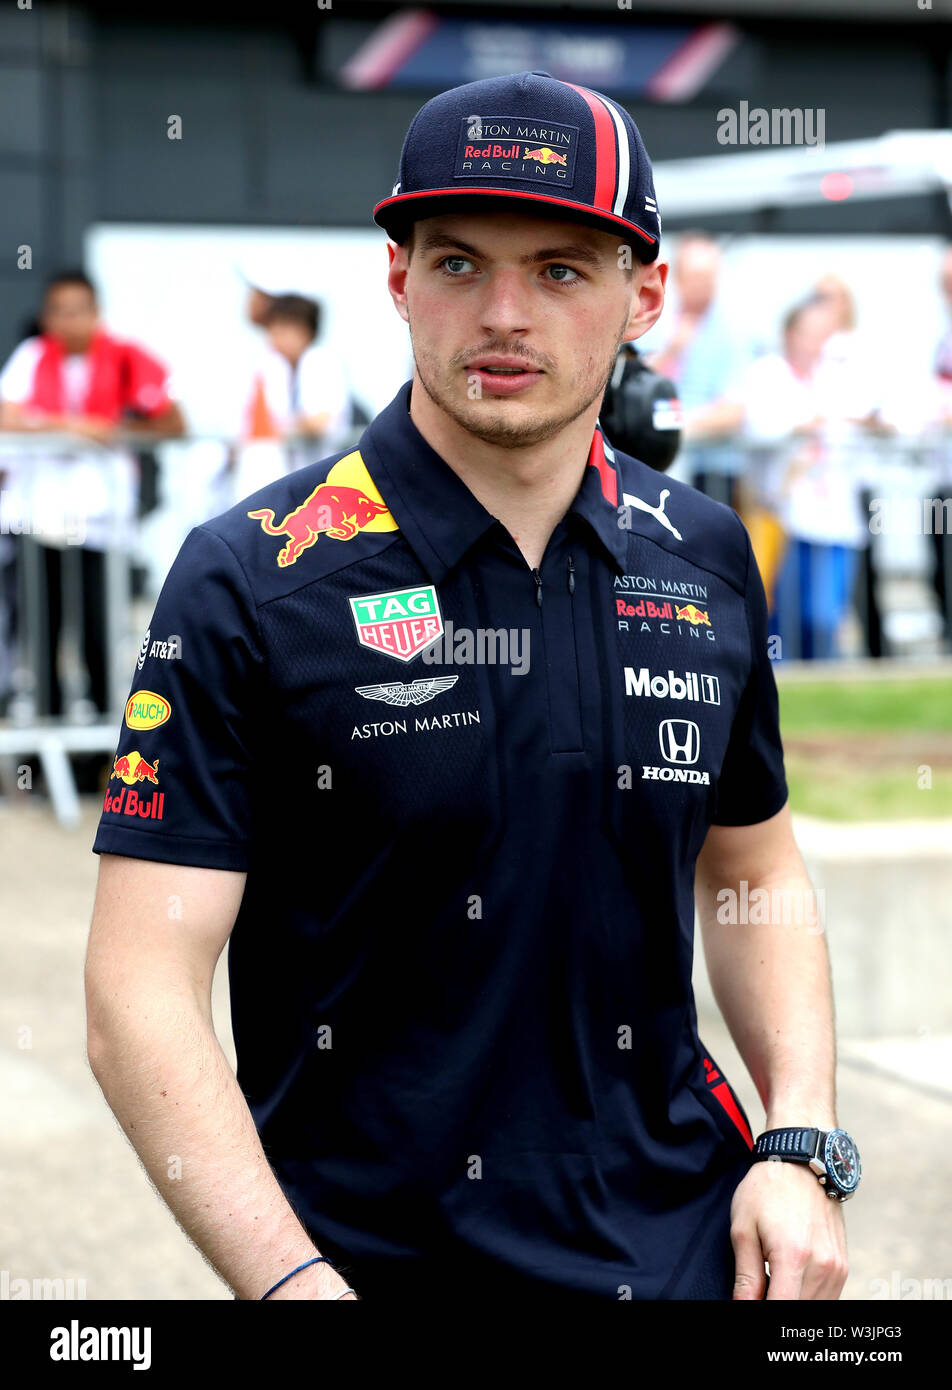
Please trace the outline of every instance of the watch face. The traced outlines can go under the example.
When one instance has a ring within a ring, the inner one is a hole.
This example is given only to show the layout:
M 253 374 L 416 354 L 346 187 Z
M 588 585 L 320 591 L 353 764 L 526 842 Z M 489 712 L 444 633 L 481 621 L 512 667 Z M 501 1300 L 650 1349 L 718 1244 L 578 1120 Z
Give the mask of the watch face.
M 826 1141 L 824 1157 L 827 1169 L 836 1184 L 846 1192 L 852 1192 L 858 1184 L 861 1174 L 861 1167 L 858 1149 L 850 1136 L 845 1130 L 836 1129 L 829 1132 Z

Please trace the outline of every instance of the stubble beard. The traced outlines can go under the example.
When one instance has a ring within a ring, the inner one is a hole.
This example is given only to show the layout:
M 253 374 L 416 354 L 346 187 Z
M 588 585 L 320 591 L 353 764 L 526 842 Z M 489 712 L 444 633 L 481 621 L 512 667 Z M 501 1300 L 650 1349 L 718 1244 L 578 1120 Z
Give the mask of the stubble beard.
M 598 367 L 591 357 L 571 381 L 568 407 L 562 410 L 537 410 L 517 418 L 506 397 L 499 398 L 497 408 L 492 412 L 486 409 L 486 398 L 461 402 L 450 386 L 456 378 L 470 385 L 462 365 L 443 366 L 423 350 L 418 349 L 413 337 L 408 304 L 407 318 L 416 370 L 424 389 L 431 400 L 461 428 L 480 440 L 504 448 L 525 448 L 545 441 L 562 431 L 601 398 L 612 374 L 628 318 L 627 310 L 609 358 Z

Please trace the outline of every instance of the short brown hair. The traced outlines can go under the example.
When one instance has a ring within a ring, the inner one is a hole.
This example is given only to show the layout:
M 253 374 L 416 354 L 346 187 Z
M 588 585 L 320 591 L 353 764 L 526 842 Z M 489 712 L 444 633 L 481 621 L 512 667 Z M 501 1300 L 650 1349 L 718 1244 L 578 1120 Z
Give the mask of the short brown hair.
M 317 302 L 307 297 L 295 294 L 288 294 L 275 297 L 266 312 L 263 321 L 267 327 L 274 322 L 293 322 L 309 331 L 312 338 L 316 337 L 320 323 L 320 307 Z

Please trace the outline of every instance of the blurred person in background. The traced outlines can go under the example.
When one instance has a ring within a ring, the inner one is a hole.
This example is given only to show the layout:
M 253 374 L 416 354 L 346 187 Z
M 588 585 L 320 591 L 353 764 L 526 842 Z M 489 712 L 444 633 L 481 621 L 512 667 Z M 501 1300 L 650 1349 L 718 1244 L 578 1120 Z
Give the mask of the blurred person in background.
M 771 632 L 779 634 L 784 657 L 818 659 L 837 656 L 837 633 L 849 610 L 861 551 L 869 541 L 868 519 L 862 508 L 854 464 L 857 426 L 846 412 L 856 409 L 856 400 L 842 395 L 843 375 L 837 362 L 824 362 L 825 345 L 837 328 L 837 316 L 826 300 L 812 299 L 791 309 L 783 322 L 783 350 L 752 362 L 745 375 L 743 389 L 745 432 L 760 454 L 752 485 L 759 501 L 774 513 L 783 535 L 757 554 L 768 597 L 772 599 Z
M 40 711 L 56 717 L 64 713 L 64 696 L 56 660 L 63 622 L 61 561 L 64 548 L 72 544 L 81 555 L 82 653 L 89 679 L 87 698 L 98 712 L 108 712 L 105 600 L 105 553 L 115 536 L 128 536 L 136 515 L 137 466 L 134 458 L 124 448 L 112 447 L 124 431 L 142 432 L 144 437 L 183 435 L 185 426 L 179 405 L 170 398 L 167 367 L 143 347 L 111 334 L 101 323 L 95 287 L 81 270 L 67 270 L 53 276 L 47 284 L 38 321 L 41 331 L 19 343 L 0 373 L 0 431 L 73 436 L 77 443 L 30 450 L 5 459 L 6 471 L 0 503 L 0 523 L 14 535 L 29 533 L 40 547 L 46 592 L 48 660 L 39 674 L 42 683 L 38 694 Z
M 879 491 L 875 455 L 863 441 L 870 436 L 895 432 L 882 415 L 884 391 L 880 376 L 884 359 L 858 330 L 855 298 L 847 283 L 835 273 L 827 273 L 816 282 L 812 298 L 831 310 L 834 326 L 822 349 L 821 365 L 828 392 L 834 395 L 844 416 L 858 427 L 853 437 L 854 456 L 852 466 L 864 516 L 869 517 L 874 493 Z M 884 656 L 884 639 L 875 546 L 869 543 L 861 547 L 856 582 L 856 598 L 865 633 L 866 648 L 871 657 Z
M 276 417 L 279 430 L 286 436 L 300 435 L 320 443 L 325 453 L 334 451 L 351 426 L 350 394 L 347 379 L 336 356 L 328 347 L 317 342 L 321 317 L 321 306 L 314 300 L 298 295 L 287 295 L 275 299 L 267 312 L 265 326 L 269 343 L 284 366 L 284 371 L 268 384 L 267 404 Z M 314 446 L 309 442 L 290 453 L 290 463 L 293 469 L 313 460 Z
M 234 432 L 241 442 L 223 445 L 223 467 L 210 481 L 205 511 L 210 516 L 228 508 L 241 498 L 282 474 L 286 467 L 284 450 L 280 443 L 280 435 L 266 403 L 266 379 L 281 374 L 283 368 L 264 331 L 266 316 L 278 297 L 291 292 L 274 267 L 275 256 L 250 253 L 241 257 L 234 267 L 245 289 L 244 318 L 258 337 L 248 364 L 248 383 L 243 395 L 234 402 Z
M 665 336 L 663 323 L 652 335 L 651 347 L 660 340 L 660 346 L 646 353 L 647 366 L 676 383 L 682 410 L 682 437 L 690 483 L 702 492 L 735 508 L 738 502 L 737 485 L 744 461 L 736 446 L 727 441 L 741 428 L 743 412 L 738 396 L 738 383 L 748 358 L 716 298 L 721 270 L 721 251 L 715 239 L 703 230 L 682 233 L 673 267 L 673 282 L 677 297 L 677 309 Z
M 312 462 L 318 441 L 325 452 L 344 447 L 356 423 L 349 383 L 337 356 L 325 345 L 318 342 L 322 306 L 312 298 L 294 293 L 271 295 L 252 286 L 247 303 L 248 316 L 266 333 L 263 349 L 256 362 L 242 424 L 242 443 L 236 451 L 232 480 L 235 501 L 285 473 Z
M 948 316 L 948 325 L 936 348 L 933 369 L 935 396 L 934 417 L 942 432 L 937 451 L 939 464 L 937 482 L 943 498 L 952 493 L 952 244 L 945 248 L 940 271 L 940 289 L 944 299 Z M 929 537 L 933 583 L 940 609 L 945 644 L 952 652 L 952 541 L 945 524 L 945 507 L 934 521 Z

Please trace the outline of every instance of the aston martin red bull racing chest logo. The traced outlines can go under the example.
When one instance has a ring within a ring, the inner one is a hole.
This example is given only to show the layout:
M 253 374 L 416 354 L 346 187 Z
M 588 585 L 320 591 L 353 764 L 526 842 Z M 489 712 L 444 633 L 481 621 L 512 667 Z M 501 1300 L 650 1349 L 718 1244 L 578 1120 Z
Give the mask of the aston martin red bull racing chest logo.
M 391 531 L 399 528 L 373 482 L 358 451 L 354 451 L 333 465 L 324 481 L 318 484 L 304 500 L 277 522 L 273 508 L 261 508 L 247 512 L 248 517 L 260 522 L 262 530 L 269 536 L 283 536 L 288 539 L 276 556 L 277 565 L 283 568 L 295 563 L 303 552 L 315 544 L 321 536 L 340 541 L 350 541 L 362 531 Z
M 619 631 L 648 633 L 657 632 L 662 636 L 689 636 L 695 639 L 702 636 L 712 642 L 716 640 L 707 586 L 693 581 L 627 574 L 615 577 L 613 588 L 613 603 Z

